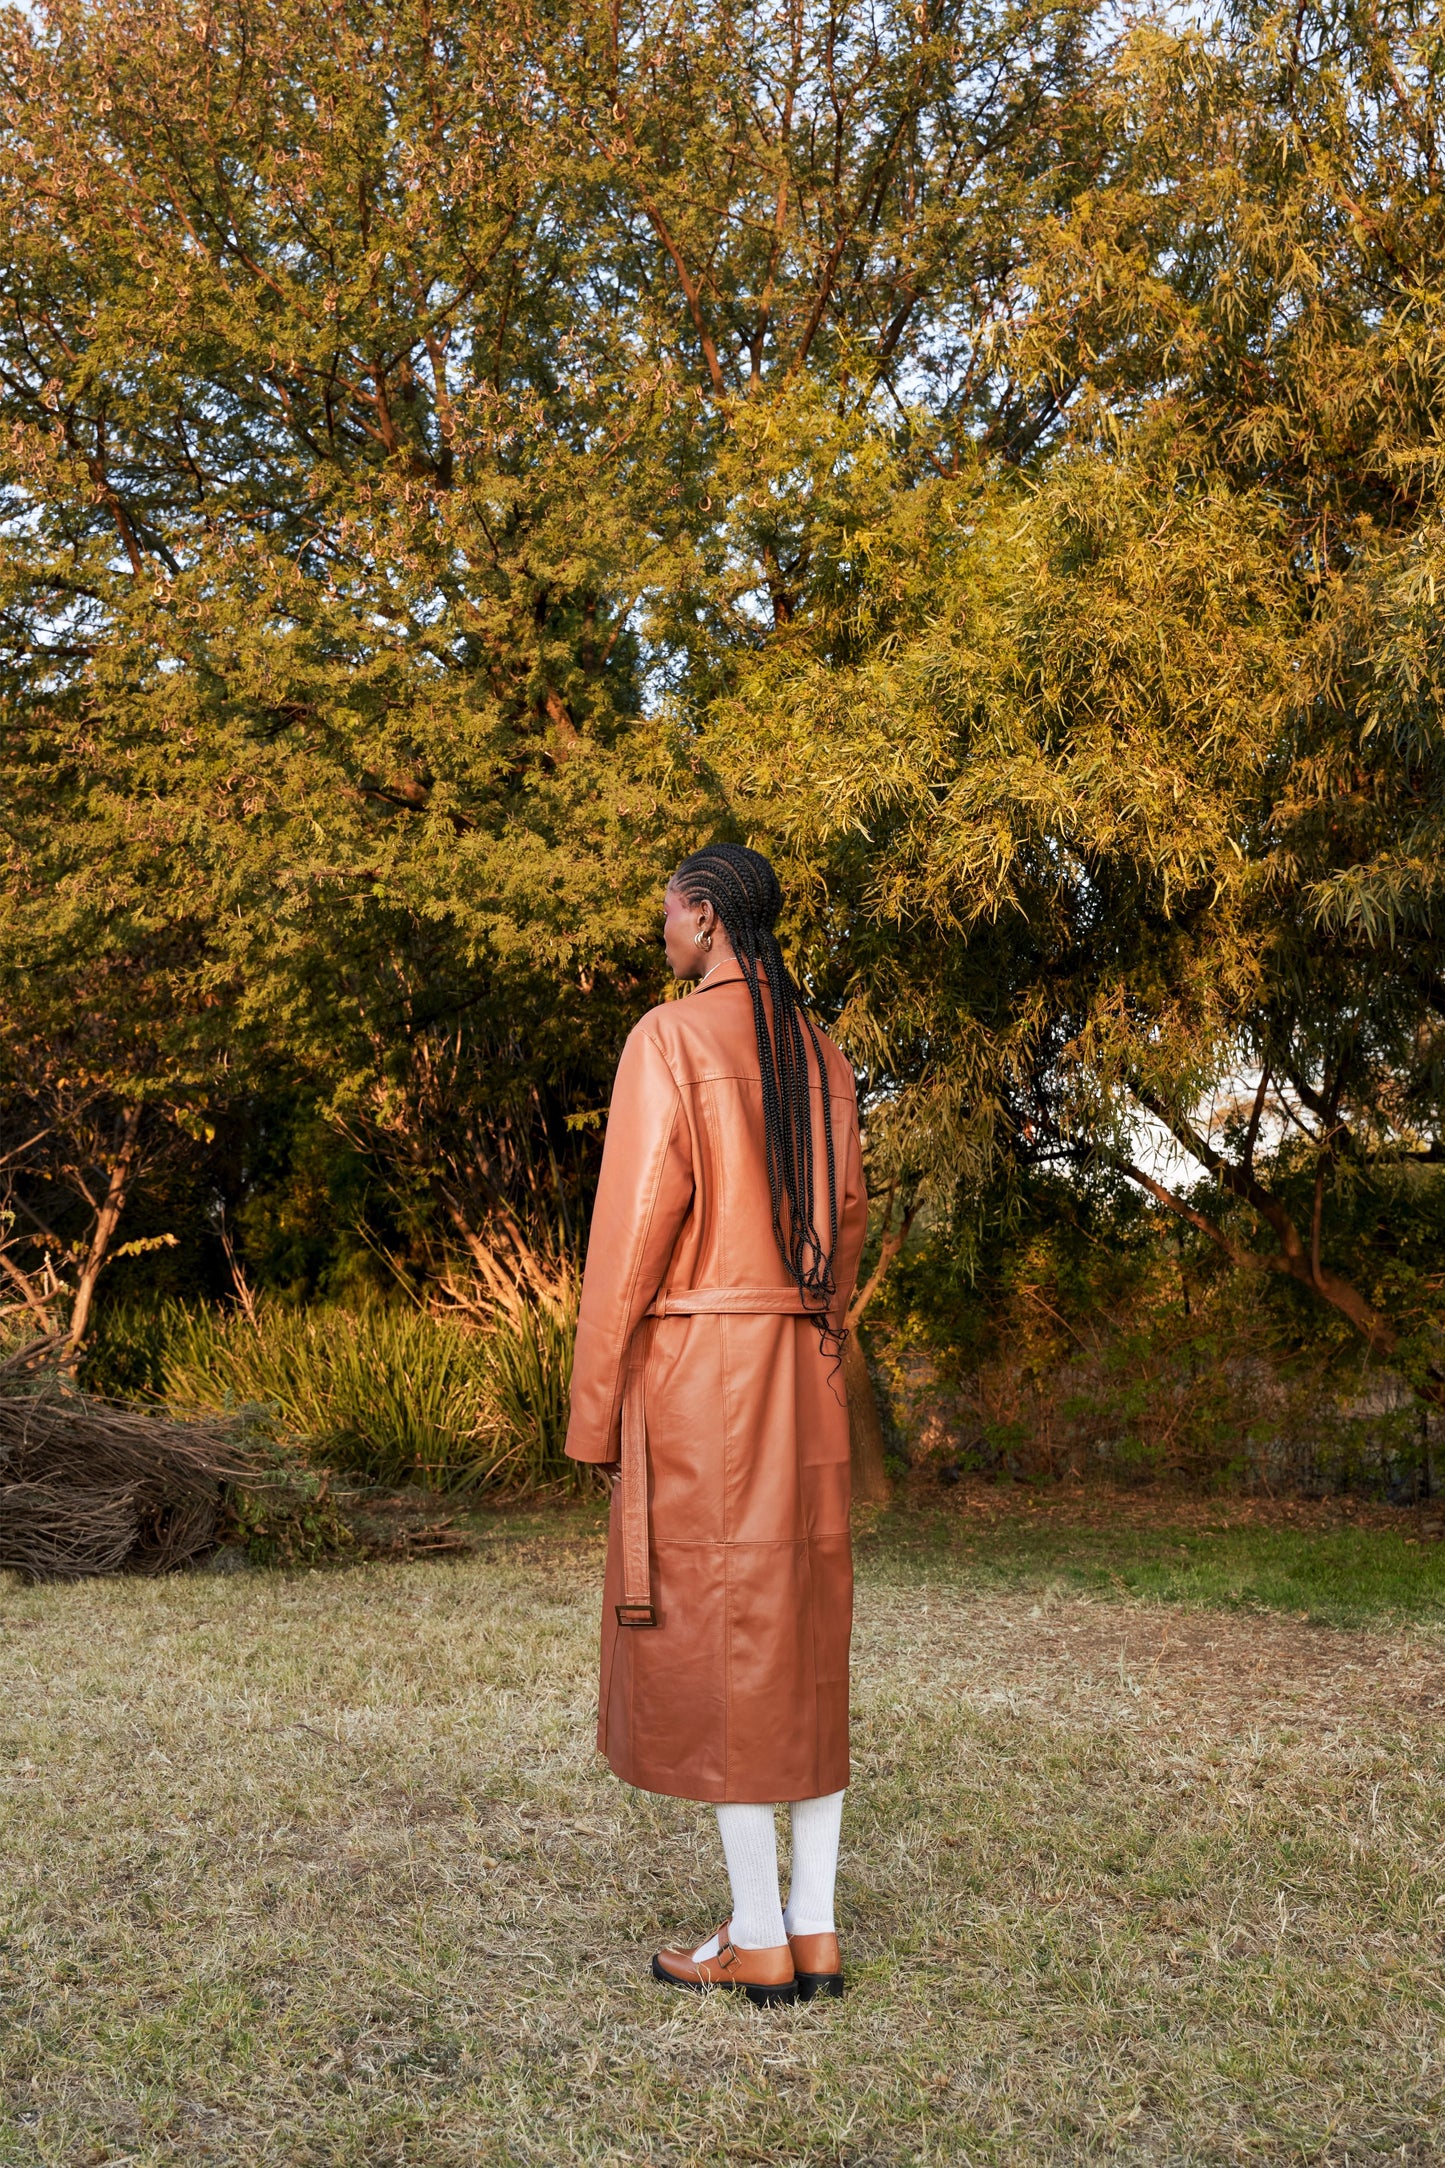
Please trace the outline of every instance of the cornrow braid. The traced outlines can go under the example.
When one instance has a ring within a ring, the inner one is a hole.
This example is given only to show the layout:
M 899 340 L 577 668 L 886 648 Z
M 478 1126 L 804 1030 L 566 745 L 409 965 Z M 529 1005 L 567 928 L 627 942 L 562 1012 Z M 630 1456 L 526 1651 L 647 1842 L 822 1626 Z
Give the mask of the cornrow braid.
M 719 841 L 684 859 L 670 884 L 688 904 L 711 903 L 728 936 L 751 996 L 762 1082 L 762 1105 L 773 1230 L 785 1265 L 809 1309 L 818 1319 L 825 1348 L 841 1339 L 826 1319 L 836 1293 L 833 1265 L 838 1233 L 837 1175 L 825 1059 L 817 1033 L 788 972 L 773 928 L 783 901 L 779 881 L 769 861 L 751 848 Z M 827 1198 L 826 1242 L 815 1224 L 815 1143 L 808 1057 L 810 1046 L 822 1089 Z M 771 1021 L 762 991 L 765 983 L 770 998 Z

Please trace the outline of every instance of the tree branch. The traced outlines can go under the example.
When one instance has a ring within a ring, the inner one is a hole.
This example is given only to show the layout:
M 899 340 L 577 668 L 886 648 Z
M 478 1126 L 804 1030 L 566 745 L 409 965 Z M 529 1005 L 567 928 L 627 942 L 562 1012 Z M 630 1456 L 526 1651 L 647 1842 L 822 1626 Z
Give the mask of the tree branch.
M 1261 1118 L 1270 1079 L 1270 1068 L 1265 1064 L 1262 1069 L 1246 1135 L 1242 1159 L 1242 1166 L 1247 1176 L 1253 1176 L 1253 1157 Z
M 904 1210 L 896 1228 L 890 1225 L 897 1184 L 890 1184 L 884 1207 L 884 1234 L 874 1268 L 861 1288 L 857 1289 L 846 1313 L 845 1326 L 850 1333 L 857 1326 L 891 1265 L 903 1247 L 916 1215 L 917 1205 L 911 1205 Z

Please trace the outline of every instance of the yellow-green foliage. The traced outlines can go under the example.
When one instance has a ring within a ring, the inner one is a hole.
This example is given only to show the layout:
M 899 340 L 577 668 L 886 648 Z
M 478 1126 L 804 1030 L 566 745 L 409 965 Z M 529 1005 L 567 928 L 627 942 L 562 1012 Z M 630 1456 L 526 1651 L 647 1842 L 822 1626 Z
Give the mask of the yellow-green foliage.
M 558 1173 L 566 1116 L 596 1116 L 624 1029 L 657 993 L 656 902 L 668 864 L 717 826 L 749 835 L 781 859 L 799 969 L 862 1071 L 874 1168 L 949 1205 L 996 1206 L 1039 1164 L 1148 1183 L 1134 1151 L 1142 1112 L 1203 1153 L 1215 1198 L 1173 1199 L 1242 1270 L 1284 1276 L 1435 1397 L 1445 1396 L 1445 1344 L 1388 1299 L 1389 1213 L 1357 1270 L 1355 1201 L 1401 1165 L 1438 1173 L 1445 1020 L 1445 568 L 1441 25 L 1411 0 L 1229 9 L 1201 29 L 1177 11 L 969 0 L 801 7 L 400 0 L 396 6 L 57 0 L 0 17 L 0 511 L 0 715 L 8 877 L 0 887 L 1 1058 L 24 1070 L 39 1050 L 110 1117 L 144 1102 L 148 1152 L 244 1130 L 266 1091 L 293 1091 L 370 1155 L 409 1268 L 586 1192 L 586 1170 Z M 1192 1124 L 1203 1094 L 1262 1073 L 1275 1093 L 1266 1125 L 1203 1141 Z
M 1036 203 L 1022 239 L 1027 295 L 1000 346 L 1023 383 L 1058 396 L 1050 456 L 1014 472 L 969 450 L 912 491 L 858 496 L 850 581 L 740 666 L 704 737 L 748 826 L 775 843 L 805 904 L 797 947 L 868 1079 L 875 1164 L 914 1191 L 989 1208 L 1038 1167 L 1135 1182 L 1251 1274 L 1286 1278 L 1437 1401 L 1445 1395 L 1438 1303 L 1426 1320 L 1383 1291 L 1398 1261 L 1388 1191 L 1402 1168 L 1439 1182 L 1445 936 L 1438 889 L 1445 857 L 1445 527 L 1439 490 L 1445 417 L 1445 240 L 1439 220 L 1440 34 L 1437 19 L 1340 7 L 1276 17 L 1241 11 L 1205 36 L 1160 19 L 1137 24 L 1091 84 L 1107 149 L 1072 176 L 1068 209 Z M 1147 1116 L 1194 1156 L 1207 1187 L 1159 1184 L 1137 1139 Z M 1207 1136 L 1198 1111 L 1243 1095 L 1243 1107 Z
M 481 1329 L 400 1305 L 294 1307 L 262 1301 L 251 1319 L 244 1312 L 167 1303 L 147 1312 L 126 1308 L 108 1317 L 91 1371 L 97 1382 L 144 1387 L 178 1409 L 266 1409 L 284 1433 L 303 1443 L 314 1458 L 382 1482 L 415 1482 L 432 1488 L 531 1488 L 567 1473 L 562 1456 L 571 1354 L 572 1316 L 539 1307 Z

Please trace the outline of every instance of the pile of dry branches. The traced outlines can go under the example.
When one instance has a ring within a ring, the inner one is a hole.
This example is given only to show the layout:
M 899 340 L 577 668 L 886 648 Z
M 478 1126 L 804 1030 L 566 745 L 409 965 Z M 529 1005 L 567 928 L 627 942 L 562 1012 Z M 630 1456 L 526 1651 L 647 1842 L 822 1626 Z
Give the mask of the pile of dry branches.
M 0 1390 L 0 1568 L 17 1569 L 38 1580 L 120 1572 L 160 1573 L 204 1553 L 217 1543 L 229 1484 L 266 1482 L 266 1472 L 228 1426 L 170 1420 L 92 1400 L 56 1382 L 35 1391 Z

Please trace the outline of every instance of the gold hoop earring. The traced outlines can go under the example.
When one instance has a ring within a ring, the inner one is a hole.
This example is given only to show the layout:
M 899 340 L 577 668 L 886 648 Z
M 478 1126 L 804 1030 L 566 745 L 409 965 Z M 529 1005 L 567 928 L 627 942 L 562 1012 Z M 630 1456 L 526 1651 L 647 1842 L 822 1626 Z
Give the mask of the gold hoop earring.
M 706 950 L 710 950 L 712 946 L 712 935 L 700 930 L 694 937 L 695 945 Z

